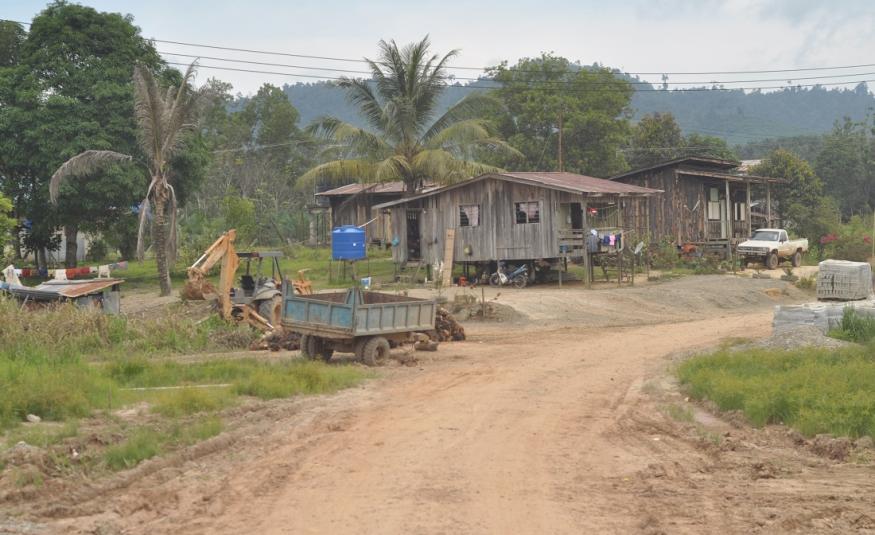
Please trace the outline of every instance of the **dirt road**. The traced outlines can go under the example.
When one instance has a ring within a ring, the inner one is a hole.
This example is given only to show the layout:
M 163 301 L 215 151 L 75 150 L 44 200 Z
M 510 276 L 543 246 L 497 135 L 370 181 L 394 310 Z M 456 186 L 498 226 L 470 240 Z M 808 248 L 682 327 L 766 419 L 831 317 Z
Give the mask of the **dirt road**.
M 76 505 L 72 515 L 52 521 L 56 530 L 86 533 L 519 533 L 838 532 L 875 530 L 875 479 L 871 467 L 830 462 L 799 449 L 780 431 L 754 431 L 700 415 L 704 424 L 681 424 L 664 415 L 667 404 L 684 402 L 668 382 L 669 355 L 680 349 L 697 350 L 726 337 L 757 337 L 769 335 L 771 310 L 761 304 L 753 314 L 733 309 L 705 320 L 627 327 L 533 327 L 498 325 L 473 327 L 469 342 L 443 345 L 436 357 L 418 368 L 387 369 L 383 378 L 333 397 L 307 400 L 260 415 L 241 438 L 213 454 L 157 472 L 115 492 Z

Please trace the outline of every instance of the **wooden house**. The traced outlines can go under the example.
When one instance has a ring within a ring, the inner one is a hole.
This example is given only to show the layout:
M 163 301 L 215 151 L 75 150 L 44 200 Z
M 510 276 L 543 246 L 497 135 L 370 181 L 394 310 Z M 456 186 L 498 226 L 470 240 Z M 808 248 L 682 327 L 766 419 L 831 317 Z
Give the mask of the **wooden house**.
M 575 250 L 582 251 L 586 233 L 593 228 L 620 231 L 625 228 L 622 204 L 632 199 L 658 194 L 656 190 L 576 174 L 560 172 L 517 172 L 513 173 L 488 173 L 463 182 L 381 204 L 374 207 L 389 218 L 394 260 L 399 263 L 419 261 L 432 265 L 445 259 L 445 243 L 448 229 L 454 229 L 452 257 L 456 263 L 481 264 L 499 261 L 528 261 L 557 259 Z
M 370 184 L 352 183 L 327 191 L 316 194 L 317 200 L 326 200 L 329 208 L 331 225 L 334 228 L 344 225 L 364 226 L 369 243 L 387 243 L 391 238 L 390 221 L 388 215 L 372 210 L 375 205 L 399 199 L 404 195 L 404 184 L 400 182 L 386 182 L 388 183 Z M 432 187 L 427 185 L 426 191 Z
M 741 171 L 737 162 L 701 157 L 684 157 L 623 173 L 611 178 L 615 182 L 662 190 L 663 194 L 626 206 L 625 218 L 641 229 L 647 229 L 651 241 L 669 240 L 677 244 L 693 243 L 728 252 L 730 247 L 748 238 L 752 229 L 779 224 L 777 214 L 772 210 L 771 189 L 775 183 L 784 183 L 783 179 L 749 175 Z

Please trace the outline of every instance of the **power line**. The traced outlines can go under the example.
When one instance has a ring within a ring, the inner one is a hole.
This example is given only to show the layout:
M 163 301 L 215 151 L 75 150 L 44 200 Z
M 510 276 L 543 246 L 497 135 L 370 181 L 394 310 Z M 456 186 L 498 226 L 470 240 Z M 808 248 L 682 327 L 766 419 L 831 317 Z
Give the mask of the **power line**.
M 630 75 L 693 75 L 756 74 L 783 73 L 834 70 L 842 70 L 875 67 L 875 63 L 865 64 L 796 68 L 719 71 L 679 71 L 675 72 L 667 71 L 640 72 L 624 71 L 616 70 L 622 73 Z M 367 60 L 359 58 L 347 58 L 262 50 L 203 44 L 151 38 L 152 42 L 182 46 L 258 54 L 342 62 L 367 63 Z M 486 71 L 495 67 L 451 66 L 446 69 L 481 71 Z M 28 26 L 32 23 L 6 19 L 0 20 Z M 540 73 L 544 71 L 536 70 L 518 70 L 515 72 L 525 72 Z M 332 69 L 339 72 L 339 69 Z
M 203 56 L 164 51 L 158 50 L 160 54 L 171 56 L 185 57 L 227 62 L 276 67 L 294 68 L 371 75 L 371 71 L 340 69 L 326 67 L 308 66 L 246 60 L 230 58 Z M 630 85 L 695 85 L 720 84 L 751 83 L 785 81 L 785 78 L 771 78 L 767 79 L 729 80 L 716 81 L 714 80 L 702 81 L 665 82 L 661 84 L 655 84 L 645 81 L 627 81 Z M 798 77 L 794 80 L 830 79 L 848 76 L 874 76 L 875 72 L 864 72 L 862 73 L 844 73 L 833 75 L 826 75 L 802 77 Z M 530 83 L 560 85 L 573 85 L 577 82 L 571 80 L 513 80 L 514 83 Z M 461 77 L 453 76 L 453 80 L 480 81 L 488 81 L 505 84 L 509 82 L 488 78 Z M 594 82 L 589 85 L 611 85 L 611 82 L 604 83 Z M 312 75 L 305 75 L 309 77 L 319 77 Z
M 851 80 L 828 83 L 806 84 L 795 84 L 775 86 L 745 87 L 714 87 L 676 88 L 672 92 L 732 91 L 780 89 L 789 89 L 806 87 L 846 85 L 856 83 L 866 83 L 875 82 L 875 80 Z M 210 65 L 199 65 L 198 68 L 238 72 L 294 77 L 313 78 L 318 79 L 339 81 L 344 79 L 340 77 L 330 77 L 297 73 L 279 72 Z M 569 92 L 626 92 L 622 89 L 601 89 L 571 88 L 565 89 L 558 87 L 534 87 L 537 89 L 546 91 L 551 90 Z M 636 91 L 641 93 L 652 92 L 664 92 L 660 89 L 637 89 Z M 484 87 L 470 87 L 466 89 L 476 90 L 481 89 L 500 89 L 502 86 Z M 168 65 L 189 66 L 185 63 L 167 61 Z

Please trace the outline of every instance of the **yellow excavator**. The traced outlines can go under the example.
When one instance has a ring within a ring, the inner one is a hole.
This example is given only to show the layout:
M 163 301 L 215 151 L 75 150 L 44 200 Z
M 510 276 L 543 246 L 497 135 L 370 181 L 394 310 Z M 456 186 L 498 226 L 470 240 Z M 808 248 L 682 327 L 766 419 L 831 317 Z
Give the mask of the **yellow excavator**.
M 216 299 L 221 317 L 226 320 L 243 321 L 263 331 L 271 331 L 281 326 L 282 300 L 284 285 L 288 283 L 280 270 L 279 259 L 283 257 L 281 252 L 237 252 L 234 246 L 237 232 L 233 229 L 222 234 L 187 271 L 187 281 L 182 291 L 183 298 L 194 300 Z M 304 276 L 305 270 L 300 270 L 296 281 L 290 281 L 299 294 L 312 294 L 312 285 Z M 218 289 L 206 278 L 211 269 L 221 261 Z M 235 275 L 242 259 L 247 269 L 240 279 L 240 288 L 233 287 Z M 266 259 L 271 265 L 270 277 L 263 273 L 263 264 Z

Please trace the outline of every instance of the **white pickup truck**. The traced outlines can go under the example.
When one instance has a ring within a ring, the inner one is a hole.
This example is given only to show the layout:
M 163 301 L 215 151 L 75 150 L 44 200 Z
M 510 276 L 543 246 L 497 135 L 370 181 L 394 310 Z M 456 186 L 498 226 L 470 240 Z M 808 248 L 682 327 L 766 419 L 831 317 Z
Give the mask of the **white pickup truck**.
M 809 247 L 807 239 L 789 240 L 786 230 L 764 228 L 755 230 L 750 239 L 738 245 L 737 253 L 742 260 L 742 265 L 755 262 L 764 264 L 768 269 L 776 269 L 781 260 L 789 259 L 794 267 L 800 266 L 802 261 L 802 255 L 807 252 Z

